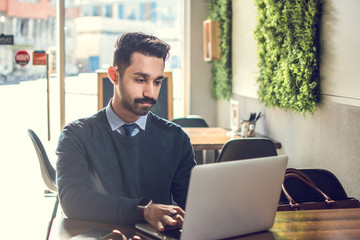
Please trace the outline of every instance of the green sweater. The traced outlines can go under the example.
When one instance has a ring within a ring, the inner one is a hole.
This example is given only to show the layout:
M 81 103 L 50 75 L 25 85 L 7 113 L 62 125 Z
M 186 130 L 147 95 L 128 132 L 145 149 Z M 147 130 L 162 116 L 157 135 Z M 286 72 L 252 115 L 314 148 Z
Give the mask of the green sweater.
M 141 198 L 151 198 L 154 203 L 169 204 L 176 204 L 184 208 L 185 204 L 191 168 L 195 165 L 194 152 L 188 136 L 178 125 L 160 118 L 150 112 L 147 121 L 145 131 L 140 131 L 136 136 L 130 137 L 122 135 L 116 131 L 112 131 L 105 114 L 104 108 L 94 115 L 88 118 L 78 120 L 66 126 L 61 134 L 57 150 L 58 159 L 57 166 L 57 183 L 60 202 L 64 212 L 69 218 L 119 224 L 133 224 L 138 221 L 137 204 Z

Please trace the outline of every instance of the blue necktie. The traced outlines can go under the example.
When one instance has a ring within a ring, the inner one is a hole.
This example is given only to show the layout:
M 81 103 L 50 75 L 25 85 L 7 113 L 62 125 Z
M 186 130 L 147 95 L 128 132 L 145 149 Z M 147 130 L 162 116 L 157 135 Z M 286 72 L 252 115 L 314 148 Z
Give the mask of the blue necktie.
M 133 131 L 136 127 L 136 124 L 134 123 L 132 124 L 127 124 L 123 125 L 125 131 L 125 135 L 127 136 L 131 136 Z

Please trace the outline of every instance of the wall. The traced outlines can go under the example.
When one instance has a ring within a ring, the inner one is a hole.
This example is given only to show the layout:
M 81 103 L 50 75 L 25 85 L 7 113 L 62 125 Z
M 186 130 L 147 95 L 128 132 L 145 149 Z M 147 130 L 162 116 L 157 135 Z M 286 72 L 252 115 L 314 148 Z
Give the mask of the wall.
M 207 19 L 208 15 L 208 2 L 205 0 L 186 0 L 188 5 L 186 9 L 188 16 L 188 21 L 185 28 L 186 29 L 185 36 L 187 43 L 185 43 L 188 48 L 187 52 L 185 55 L 185 64 L 187 64 L 186 68 L 188 71 L 185 76 L 189 85 L 186 89 L 187 93 L 185 98 L 189 100 L 188 107 L 185 111 L 186 115 L 190 114 L 195 115 L 202 115 L 210 126 L 216 126 L 216 116 L 217 110 L 215 101 L 211 99 L 210 90 L 211 68 L 211 63 L 203 61 L 203 21 Z
M 335 0 L 330 1 L 325 1 L 324 6 L 324 12 L 322 20 L 322 56 L 321 61 L 322 93 L 324 98 L 328 100 L 360 107 L 360 99 L 359 62 L 358 57 L 360 54 L 360 49 L 359 45 L 360 39 L 360 33 L 356 30 L 360 23 L 360 17 L 357 9 L 360 5 L 359 0 L 349 0 L 345 1 Z
M 301 168 L 323 168 L 332 171 L 341 181 L 348 195 L 360 198 L 360 190 L 358 186 L 360 182 L 360 123 L 360 110 L 357 99 L 352 99 L 352 104 L 341 104 L 345 101 L 337 101 L 324 95 L 314 115 L 304 117 L 289 111 L 267 108 L 258 103 L 254 95 L 254 89 L 256 74 L 256 54 L 254 48 L 254 41 L 252 37 L 252 28 L 256 23 L 256 11 L 252 0 L 233 0 L 233 67 L 234 71 L 233 80 L 233 99 L 240 101 L 240 118 L 248 118 L 250 112 L 261 111 L 265 112 L 265 118 L 260 120 L 256 130 L 267 135 L 281 142 L 283 147 L 282 151 L 289 155 L 289 166 Z M 354 83 L 359 82 L 357 71 L 360 63 L 359 57 L 359 47 L 343 36 L 342 25 L 351 31 L 351 34 L 359 38 L 359 31 L 354 30 L 360 25 L 360 16 L 357 12 L 360 6 L 360 1 L 326 0 L 323 6 L 322 33 L 321 82 L 323 89 L 329 90 L 334 88 L 334 81 L 344 89 L 351 89 Z M 229 102 L 220 100 L 217 104 L 218 113 L 217 122 L 219 126 L 229 127 Z M 344 77 L 348 81 L 343 81 Z

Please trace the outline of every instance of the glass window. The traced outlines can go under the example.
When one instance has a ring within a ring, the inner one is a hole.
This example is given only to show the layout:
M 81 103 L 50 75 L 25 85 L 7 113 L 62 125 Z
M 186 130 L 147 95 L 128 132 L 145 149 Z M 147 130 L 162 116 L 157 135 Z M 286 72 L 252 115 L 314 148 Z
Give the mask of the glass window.
M 156 2 L 152 2 L 151 4 L 150 2 L 150 17 L 151 21 L 155 22 L 157 17 L 157 13 L 156 8 L 157 10 L 157 4 Z
M 28 26 L 29 20 L 30 19 L 20 19 L 19 24 L 19 32 L 21 36 L 26 37 L 27 37 L 28 33 L 28 29 L 29 25 Z
M 147 4 L 145 3 L 140 3 L 140 20 L 144 21 L 147 20 L 148 20 L 147 9 Z
M 114 0 L 110 1 L 90 0 L 65 0 L 65 70 L 67 86 L 71 86 L 70 82 L 74 79 L 79 83 L 81 78 L 96 79 L 96 72 L 100 70 L 106 70 L 108 66 L 112 64 L 112 57 L 115 41 L 122 33 L 132 31 L 139 31 L 155 35 L 169 43 L 171 47 L 170 57 L 166 65 L 166 71 L 172 71 L 173 77 L 174 95 L 174 116 L 181 115 L 183 111 L 182 100 L 182 93 L 183 77 L 182 63 L 183 55 L 183 34 L 181 0 L 131 0 Z M 15 4 L 26 4 L 30 2 L 38 4 L 42 12 L 50 13 L 46 18 L 35 18 L 30 15 L 26 18 L 24 14 L 8 11 L 0 11 L 0 27 L 1 33 L 14 35 L 14 45 L 0 45 L 0 85 L 11 83 L 18 83 L 24 81 L 42 79 L 46 78 L 46 66 L 36 66 L 32 64 L 32 52 L 36 50 L 48 51 L 56 47 L 57 35 L 55 0 L 49 0 L 45 5 L 43 1 L 8 0 Z M 90 85 L 86 85 L 89 89 L 78 87 L 76 91 L 72 89 L 66 89 L 66 123 L 78 117 L 86 116 L 96 111 L 96 88 L 91 89 Z M 19 66 L 14 59 L 15 53 L 22 49 L 29 53 L 31 60 L 26 66 Z M 80 99 L 85 96 L 94 100 L 82 102 L 74 99 L 75 95 Z M 91 109 L 86 110 L 83 106 L 90 106 Z M 79 107 L 77 103 L 84 105 Z M 93 81 L 88 79 L 87 83 Z
M 123 14 L 124 8 L 123 4 L 119 4 L 118 7 L 118 17 L 119 19 L 123 19 L 124 17 L 124 12 Z
M 99 16 L 99 7 L 97 6 L 93 6 L 92 8 L 93 12 L 92 10 L 92 16 Z
M 84 17 L 85 16 L 91 16 L 92 14 L 92 8 L 90 6 L 86 5 L 82 5 L 81 7 L 80 5 L 80 16 Z
M 130 1 L 124 0 L 104 1 L 86 0 L 88 1 L 80 0 L 74 2 L 79 9 L 78 17 L 66 19 L 66 26 L 68 29 L 72 28 L 74 33 L 72 36 L 66 34 L 66 56 L 67 66 L 71 66 L 74 73 L 70 72 L 70 67 L 68 67 L 67 76 L 75 75 L 77 71 L 81 77 L 86 73 L 94 73 L 100 69 L 105 70 L 108 66 L 112 64 L 112 57 L 115 42 L 118 36 L 125 32 L 134 31 L 139 31 L 155 35 L 168 42 L 171 46 L 170 58 L 166 64 L 166 71 L 173 71 L 173 84 L 175 89 L 183 89 L 183 72 L 182 68 L 183 48 L 183 44 L 181 0 L 134 0 Z M 175 91 L 174 96 L 174 115 L 183 115 L 182 99 L 183 95 L 183 91 Z M 74 108 L 73 113 L 78 108 L 76 103 L 71 103 Z M 78 114 L 88 115 L 89 113 L 80 113 Z M 67 104 L 66 111 L 70 111 Z M 68 122 L 74 119 L 67 119 Z M 94 110 L 89 110 L 90 114 Z M 91 14 L 88 13 L 91 8 Z M 64 114 L 66 115 L 70 118 L 69 114 Z
M 103 9 L 103 13 L 102 16 L 107 17 L 112 17 L 112 11 L 111 13 L 112 7 L 111 5 L 106 5 L 101 9 Z
M 0 0 L 9 4 L 1 4 L 0 17 L 0 33 L 14 36 L 14 45 L 0 45 L 0 110 L 2 114 L 0 128 L 0 159 L 4 159 L 3 174 L 0 174 L 0 182 L 12 181 L 2 190 L 10 195 L 17 196 L 20 189 L 25 190 L 28 203 L 34 203 L 31 208 L 13 203 L 14 199 L 6 200 L 4 204 L 12 206 L 0 213 L 7 219 L 20 219 L 28 223 L 23 229 L 29 239 L 41 239 L 44 232 L 38 226 L 46 226 L 48 219 L 47 212 L 51 211 L 52 203 L 43 201 L 43 193 L 44 185 L 41 179 L 36 154 L 26 131 L 29 127 L 36 132 L 43 142 L 54 166 L 56 162 L 55 152 L 60 128 L 59 93 L 59 84 L 56 73 L 51 73 L 47 82 L 47 65 L 33 65 L 33 54 L 35 50 L 44 51 L 56 61 L 57 31 L 56 0 Z M 172 71 L 173 79 L 174 117 L 183 116 L 183 98 L 183 39 L 182 0 L 65 0 L 65 95 L 65 120 L 67 124 L 77 118 L 88 116 L 97 111 L 97 72 L 106 71 L 111 64 L 115 41 L 124 32 L 139 31 L 155 35 L 171 45 L 170 58 L 166 64 L 165 71 Z M 15 54 L 23 49 L 31 56 L 28 64 L 22 66 L 15 62 Z M 18 229 L 17 225 L 1 231 L 3 239 L 11 238 Z M 37 4 L 37 11 L 35 16 L 24 10 L 30 4 Z M 27 181 L 17 181 L 13 175 L 14 170 Z M 37 221 L 33 221 L 34 214 L 38 216 Z M 41 216 L 45 216 L 43 222 Z

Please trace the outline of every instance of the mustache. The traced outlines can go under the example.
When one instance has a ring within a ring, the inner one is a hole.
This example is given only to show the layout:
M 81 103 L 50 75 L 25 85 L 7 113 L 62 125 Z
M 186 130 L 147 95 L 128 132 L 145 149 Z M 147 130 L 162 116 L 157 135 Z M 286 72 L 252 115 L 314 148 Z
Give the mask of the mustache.
M 153 105 L 156 104 L 157 101 L 155 100 L 157 99 L 146 97 L 142 98 L 137 98 L 135 99 L 135 103 L 146 102 L 153 104 Z

